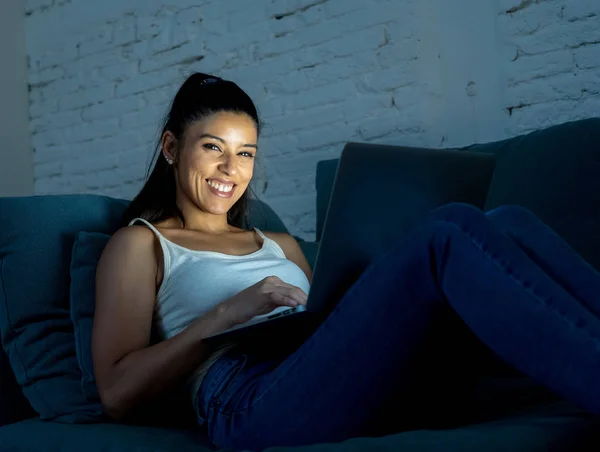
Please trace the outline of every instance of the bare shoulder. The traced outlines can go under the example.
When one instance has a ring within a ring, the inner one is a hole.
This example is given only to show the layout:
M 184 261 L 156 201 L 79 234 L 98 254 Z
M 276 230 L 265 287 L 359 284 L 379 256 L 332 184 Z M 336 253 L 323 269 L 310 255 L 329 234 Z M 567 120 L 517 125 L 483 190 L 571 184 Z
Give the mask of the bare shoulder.
M 154 234 L 151 230 L 144 226 L 133 225 L 121 228 L 112 235 L 104 249 L 98 264 L 98 269 L 102 273 L 108 273 L 113 274 L 116 268 L 129 271 L 133 267 L 140 265 L 151 270 L 155 270 L 156 257 L 156 248 Z
M 133 250 L 143 251 L 144 249 L 149 250 L 153 250 L 154 238 L 154 233 L 147 227 L 139 225 L 133 225 L 131 226 L 123 227 L 116 231 L 110 238 L 105 249 L 106 250 L 117 250 L 121 253 Z
M 296 239 L 291 235 L 287 233 L 271 232 L 263 232 L 266 236 L 277 243 L 281 248 L 286 256 L 287 259 L 293 262 L 303 270 L 310 282 L 312 279 L 312 272 L 309 264 Z

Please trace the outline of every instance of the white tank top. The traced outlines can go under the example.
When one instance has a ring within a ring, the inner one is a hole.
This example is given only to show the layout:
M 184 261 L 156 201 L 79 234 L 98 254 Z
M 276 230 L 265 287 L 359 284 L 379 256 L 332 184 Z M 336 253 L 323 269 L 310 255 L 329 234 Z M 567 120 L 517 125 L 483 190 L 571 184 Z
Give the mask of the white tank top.
M 309 289 L 309 282 L 304 272 L 294 263 L 287 259 L 281 247 L 274 241 L 265 236 L 259 229 L 253 228 L 263 241 L 261 248 L 253 253 L 240 256 L 208 251 L 191 250 L 166 239 L 152 224 L 141 218 L 135 218 L 128 225 L 141 221 L 155 233 L 160 243 L 164 259 L 164 267 L 163 278 L 158 291 L 154 315 L 159 332 L 163 339 L 169 339 L 185 329 L 193 320 L 206 313 L 220 303 L 269 276 L 276 276 L 286 283 L 299 287 L 308 295 Z

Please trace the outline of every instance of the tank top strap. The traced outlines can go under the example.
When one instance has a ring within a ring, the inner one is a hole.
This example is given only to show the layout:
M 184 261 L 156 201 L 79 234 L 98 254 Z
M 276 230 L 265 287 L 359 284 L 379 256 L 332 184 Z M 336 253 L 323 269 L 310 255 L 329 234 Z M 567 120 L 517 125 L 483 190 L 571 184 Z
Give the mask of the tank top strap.
M 148 221 L 142 218 L 137 217 L 139 218 L 135 218 L 129 222 L 128 226 L 130 226 L 134 224 L 139 221 L 143 223 L 148 227 L 156 234 L 159 239 L 163 239 L 162 235 L 155 226 L 154 226 Z
M 261 230 L 255 227 L 254 226 L 254 231 L 260 236 L 262 240 L 266 242 L 270 240 Z
M 160 288 L 158 293 L 159 297 L 162 293 L 170 274 L 171 268 L 171 262 L 172 258 L 168 240 L 159 232 L 157 228 L 148 221 L 142 218 L 137 217 L 139 218 L 135 218 L 129 222 L 128 226 L 132 226 L 139 221 L 143 223 L 151 230 L 152 230 L 159 242 L 162 251 L 163 257 L 163 280 Z
M 278 256 L 282 258 L 287 258 L 284 252 L 277 242 L 269 238 L 258 228 L 254 227 L 254 231 L 260 236 L 263 241 L 263 248 L 269 248 L 275 252 Z

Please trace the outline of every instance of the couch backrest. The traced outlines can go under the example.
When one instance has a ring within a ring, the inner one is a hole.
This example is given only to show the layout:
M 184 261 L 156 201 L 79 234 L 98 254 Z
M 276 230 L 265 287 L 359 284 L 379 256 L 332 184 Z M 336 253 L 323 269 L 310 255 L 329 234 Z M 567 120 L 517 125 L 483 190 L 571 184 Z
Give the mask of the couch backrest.
M 568 243 L 596 268 L 600 270 L 600 117 L 570 122 L 498 142 L 472 145 L 461 149 L 496 154 L 497 164 L 485 207 L 488 211 L 500 205 L 512 204 L 520 205 L 532 211 L 559 233 Z M 316 184 L 317 196 L 317 241 L 321 233 L 339 159 L 320 161 L 317 166 Z

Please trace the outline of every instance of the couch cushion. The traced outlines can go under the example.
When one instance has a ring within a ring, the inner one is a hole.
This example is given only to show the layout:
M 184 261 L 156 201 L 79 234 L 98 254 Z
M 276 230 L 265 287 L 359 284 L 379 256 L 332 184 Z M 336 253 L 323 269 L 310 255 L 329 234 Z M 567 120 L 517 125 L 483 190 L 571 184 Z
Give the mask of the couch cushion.
M 111 235 L 94 232 L 88 232 L 82 231 L 77 234 L 74 243 L 70 268 L 70 313 L 74 328 L 77 361 L 82 372 L 81 386 L 84 397 L 88 400 L 98 402 L 99 396 L 95 380 L 91 350 L 92 329 L 95 303 L 95 281 L 96 267 L 103 250 Z
M 198 429 L 180 429 L 140 426 L 112 423 L 104 423 L 81 425 L 70 425 L 44 421 L 37 419 L 32 419 L 6 426 L 0 428 L 0 450 L 5 451 L 52 452 L 80 452 L 84 450 L 89 452 L 156 451 L 182 451 L 187 450 L 200 452 L 214 450 L 204 434 Z
M 311 269 L 314 269 L 314 266 L 316 259 L 318 248 L 318 243 L 314 242 L 303 241 L 302 239 L 297 239 L 300 247 Z
M 69 301 L 69 269 L 75 235 L 81 231 L 111 234 L 116 230 L 128 201 L 97 195 L 57 195 L 0 199 L 0 331 L 3 347 L 7 354 L 13 372 L 27 399 L 41 418 L 64 422 L 93 422 L 103 415 L 100 405 L 85 396 L 90 386 L 82 383 L 83 376 L 77 361 L 73 324 L 71 320 Z M 287 232 L 284 225 L 270 207 L 253 200 L 250 204 L 250 224 L 265 230 Z
M 321 444 L 308 447 L 275 447 L 267 449 L 268 452 L 351 452 L 368 451 L 391 452 L 403 451 L 420 452 L 486 452 L 579 451 L 596 451 L 600 445 L 599 421 L 576 410 L 571 409 L 567 404 L 557 404 L 540 407 L 501 419 L 450 429 L 426 429 L 409 431 L 375 438 L 356 438 L 339 443 Z
M 89 195 L 63 195 L 0 199 L 0 307 L 0 328 L 2 344 L 7 353 L 16 379 L 33 408 L 44 418 L 67 422 L 85 422 L 96 418 L 101 406 L 87 402 L 81 391 L 81 374 L 76 358 L 72 323 L 69 312 L 69 264 L 75 234 L 81 230 L 91 230 L 109 233 L 114 231 L 126 204 L 111 198 Z
M 268 232 L 276 232 L 289 233 L 288 229 L 274 210 L 267 204 L 258 200 L 251 200 L 248 204 L 248 225 L 250 228 L 255 227 Z
M 431 452 L 505 451 L 518 452 L 545 451 L 596 451 L 600 445 L 600 421 L 584 414 L 565 403 L 556 403 L 524 410 L 503 418 L 452 429 L 436 430 L 416 430 L 375 438 L 357 438 L 338 443 L 320 444 L 303 447 L 275 447 L 267 449 L 268 452 L 319 452 L 378 451 L 385 452 L 408 451 Z M 30 452 L 78 452 L 82 450 L 104 452 L 131 450 L 142 452 L 151 451 L 203 451 L 212 450 L 206 438 L 200 431 L 143 427 L 116 424 L 68 425 L 41 421 L 36 419 L 22 422 L 0 428 L 0 450 L 26 450 Z
M 514 204 L 528 208 L 554 229 L 560 235 L 581 255 L 596 268 L 600 269 L 600 117 L 570 122 L 500 142 L 474 145 L 464 148 L 473 151 L 494 153 L 498 159 L 485 208 L 489 210 L 501 205 Z

